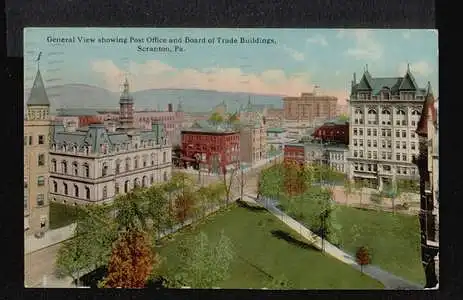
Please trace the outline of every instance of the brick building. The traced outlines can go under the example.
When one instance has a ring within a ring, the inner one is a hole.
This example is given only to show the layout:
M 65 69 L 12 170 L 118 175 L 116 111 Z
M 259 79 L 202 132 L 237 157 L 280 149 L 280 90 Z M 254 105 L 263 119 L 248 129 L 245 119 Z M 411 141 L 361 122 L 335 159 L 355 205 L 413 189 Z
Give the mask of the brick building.
M 322 120 L 331 119 L 335 117 L 337 112 L 337 98 L 332 96 L 327 96 L 317 95 L 314 93 L 303 93 L 298 97 L 287 97 L 283 98 L 284 119 L 287 121 L 305 122 L 311 124 L 317 119 Z
M 235 127 L 226 124 L 216 125 L 210 122 L 204 121 L 198 121 L 191 128 L 182 130 L 181 135 L 182 159 L 185 165 L 201 162 L 202 166 L 206 165 L 209 172 L 221 172 L 232 167 L 236 166 L 240 159 L 240 133 Z
M 295 143 L 293 144 L 286 144 L 284 147 L 284 161 L 287 162 L 295 162 L 299 164 L 305 164 L 305 153 L 306 153 L 305 149 L 305 145 L 302 143 Z
M 325 122 L 322 126 L 321 126 L 314 131 L 313 137 L 320 139 L 326 142 L 335 142 L 344 144 L 348 146 L 349 140 L 349 123 L 347 122 L 336 119 Z

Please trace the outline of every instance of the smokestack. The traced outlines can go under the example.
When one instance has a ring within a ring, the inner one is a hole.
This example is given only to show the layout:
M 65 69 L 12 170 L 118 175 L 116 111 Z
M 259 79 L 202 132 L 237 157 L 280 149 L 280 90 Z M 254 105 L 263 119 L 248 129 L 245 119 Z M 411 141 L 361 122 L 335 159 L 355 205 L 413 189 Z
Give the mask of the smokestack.
M 168 112 L 173 112 L 173 107 L 172 103 L 169 103 L 168 106 Z

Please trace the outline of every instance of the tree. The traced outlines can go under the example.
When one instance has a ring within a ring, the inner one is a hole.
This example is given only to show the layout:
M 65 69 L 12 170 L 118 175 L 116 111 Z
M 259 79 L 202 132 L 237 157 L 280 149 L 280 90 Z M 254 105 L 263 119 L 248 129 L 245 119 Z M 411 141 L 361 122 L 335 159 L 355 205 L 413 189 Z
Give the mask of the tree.
M 226 205 L 228 205 L 231 201 L 231 189 L 234 182 L 234 178 L 236 177 L 237 171 L 242 167 L 238 164 L 237 163 L 234 167 L 229 170 L 224 166 L 222 167 L 223 181 L 223 185 L 225 188 L 225 195 Z
M 347 204 L 349 195 L 352 195 L 353 193 L 353 189 L 354 189 L 352 181 L 347 178 L 344 181 L 344 192 L 346 199 L 345 203 Z
M 113 205 L 115 210 L 115 219 L 118 226 L 119 231 L 123 231 L 128 230 L 135 229 L 143 231 L 147 231 L 148 227 L 147 220 L 149 216 L 148 211 L 149 211 L 148 206 L 149 205 L 144 192 L 139 188 L 135 188 L 135 189 L 125 194 L 120 195 L 114 199 Z
M 209 122 L 210 121 L 217 124 L 220 123 L 222 123 L 224 121 L 223 117 L 220 113 L 216 112 L 214 112 L 214 114 L 213 112 L 209 118 Z
M 145 190 L 145 195 L 147 202 L 147 213 L 149 216 L 152 224 L 151 228 L 153 229 L 157 236 L 165 229 L 167 228 L 170 222 L 169 209 L 169 200 L 164 189 L 158 185 L 154 185 Z
M 370 254 L 368 248 L 364 246 L 360 246 L 362 247 L 359 247 L 356 253 L 356 260 L 358 264 L 359 264 L 361 268 L 361 272 L 363 273 L 363 267 L 366 265 L 370 264 L 371 260 Z
M 175 200 L 175 207 L 176 217 L 178 221 L 182 224 L 184 224 L 186 220 L 192 216 L 195 203 L 195 195 L 192 191 L 188 190 L 184 190 L 184 191 L 177 195 L 176 199 Z
M 145 285 L 151 273 L 156 260 L 151 248 L 150 240 L 147 234 L 136 230 L 132 230 L 123 233 L 113 247 L 110 261 L 108 267 L 108 274 L 104 282 L 104 287 L 115 288 L 143 288 Z
M 229 238 L 225 236 L 223 230 L 218 240 L 215 244 L 211 244 L 207 235 L 203 232 L 192 238 L 184 240 L 178 248 L 176 256 L 180 259 L 181 263 L 179 268 L 168 270 L 168 286 L 176 288 L 187 286 L 195 288 L 212 288 L 228 277 L 229 273 L 230 265 L 234 257 L 234 253 L 232 244 Z
M 87 269 L 91 267 L 89 264 L 88 253 L 85 248 L 83 250 L 81 241 L 77 241 L 76 239 L 71 239 L 66 241 L 64 245 L 59 248 L 55 264 L 55 268 L 58 276 L 69 276 L 76 282 L 76 286 L 80 285 L 79 284 L 79 278 L 84 274 Z
M 348 122 L 349 120 L 349 116 L 346 114 L 341 114 L 338 118 L 339 122 L 340 121 Z

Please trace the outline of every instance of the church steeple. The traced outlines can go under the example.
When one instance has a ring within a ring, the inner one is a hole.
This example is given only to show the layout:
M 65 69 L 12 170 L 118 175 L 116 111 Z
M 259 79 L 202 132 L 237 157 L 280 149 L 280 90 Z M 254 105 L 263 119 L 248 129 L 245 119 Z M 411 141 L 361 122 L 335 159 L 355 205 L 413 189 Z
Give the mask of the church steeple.
M 121 126 L 124 128 L 133 128 L 133 103 L 133 98 L 131 94 L 130 93 L 130 89 L 129 84 L 127 76 L 123 85 L 123 90 L 121 94 L 119 103 L 120 105 L 120 110 L 119 114 Z
M 35 61 L 37 62 L 37 72 L 30 93 L 27 103 L 27 119 L 32 120 L 47 120 L 48 118 L 50 107 L 50 103 L 45 87 L 40 70 L 39 65 L 41 55 L 41 51 L 38 57 Z

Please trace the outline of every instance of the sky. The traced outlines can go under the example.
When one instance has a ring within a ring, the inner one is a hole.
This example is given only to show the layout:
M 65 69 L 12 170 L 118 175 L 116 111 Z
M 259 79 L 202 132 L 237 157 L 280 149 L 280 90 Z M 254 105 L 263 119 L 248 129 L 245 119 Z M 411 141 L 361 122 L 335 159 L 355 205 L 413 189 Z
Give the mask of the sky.
M 438 30 L 342 29 L 237 29 L 145 28 L 26 28 L 24 34 L 25 89 L 30 88 L 37 69 L 37 58 L 40 52 L 40 69 L 47 86 L 74 83 L 95 85 L 113 91 L 119 91 L 126 75 L 133 91 L 157 88 L 171 88 L 196 89 L 296 96 L 303 92 L 312 92 L 315 85 L 319 94 L 337 96 L 341 104 L 348 96 L 354 71 L 359 81 L 366 67 L 373 77 L 395 77 L 404 75 L 408 65 L 418 84 L 423 88 L 430 80 L 434 93 L 438 95 Z M 272 44 L 219 43 L 217 38 L 228 38 L 255 37 L 275 40 Z M 168 46 L 173 50 L 176 45 L 184 51 L 164 52 L 138 51 L 138 47 Z M 97 43 L 100 37 L 109 38 L 133 38 L 133 43 Z M 155 38 L 180 38 L 183 44 L 155 44 L 149 40 Z M 47 42 L 48 37 L 59 38 L 74 38 L 75 42 Z M 206 38 L 206 44 L 200 43 L 184 43 L 185 38 Z M 95 38 L 95 43 L 78 42 L 77 37 Z M 207 42 L 214 39 L 214 43 Z

